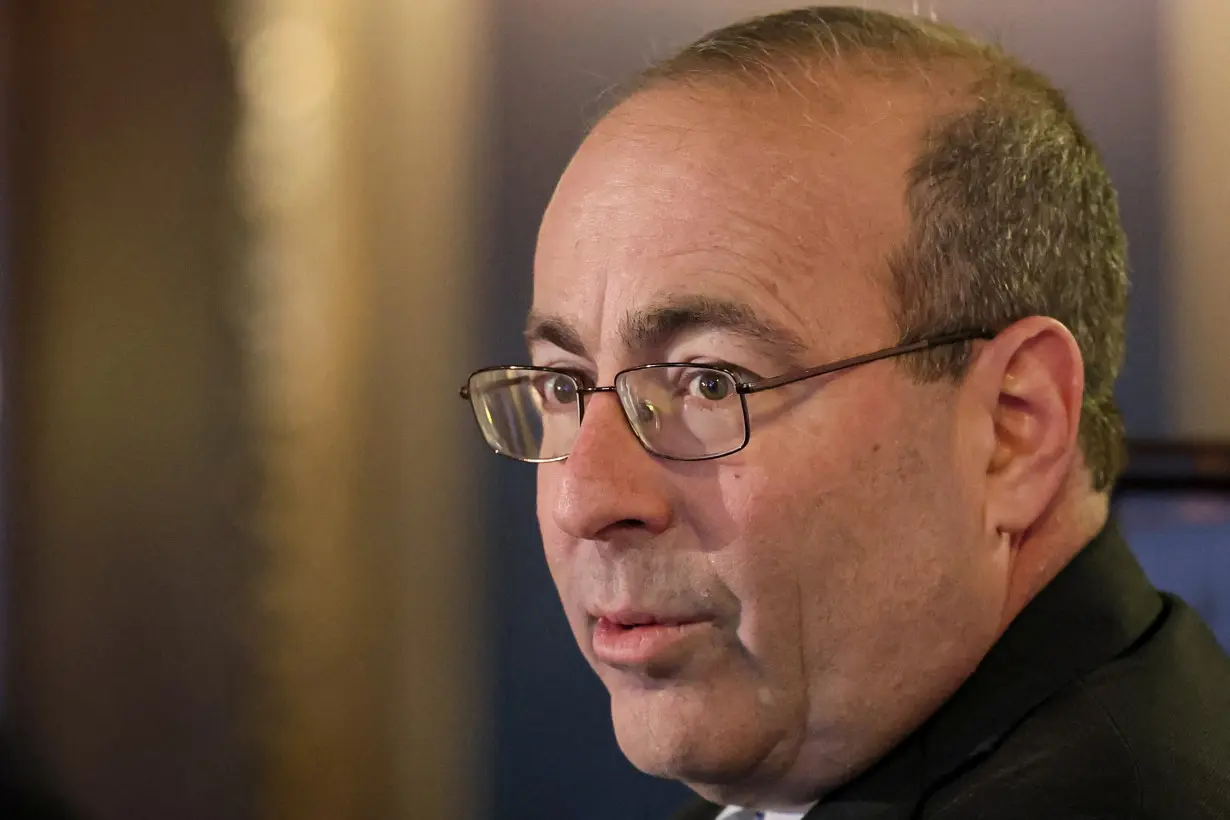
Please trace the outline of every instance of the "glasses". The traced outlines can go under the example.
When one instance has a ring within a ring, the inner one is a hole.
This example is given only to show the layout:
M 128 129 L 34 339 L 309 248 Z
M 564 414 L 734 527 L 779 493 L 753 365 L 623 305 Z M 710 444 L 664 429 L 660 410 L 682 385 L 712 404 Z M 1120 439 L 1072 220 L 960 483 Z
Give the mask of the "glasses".
M 529 463 L 561 461 L 568 456 L 583 420 L 587 395 L 615 392 L 634 436 L 651 454 L 671 460 L 698 461 L 728 456 L 744 448 L 751 438 L 746 396 L 880 360 L 971 340 L 992 338 L 987 331 L 968 331 L 892 347 L 756 382 L 742 382 L 736 373 L 718 366 L 674 363 L 648 364 L 619 372 L 610 386 L 586 386 L 577 375 L 557 368 L 512 366 L 484 368 L 473 373 L 460 391 L 461 398 L 469 400 L 486 443 L 498 454 Z

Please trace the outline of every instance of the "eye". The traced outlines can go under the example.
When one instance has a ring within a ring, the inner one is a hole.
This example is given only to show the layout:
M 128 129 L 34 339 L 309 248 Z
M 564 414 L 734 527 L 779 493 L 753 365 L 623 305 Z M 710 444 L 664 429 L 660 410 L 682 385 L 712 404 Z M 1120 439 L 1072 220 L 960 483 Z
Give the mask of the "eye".
M 727 398 L 732 392 L 734 387 L 732 379 L 726 374 L 719 371 L 709 370 L 699 370 L 689 377 L 686 384 L 689 393 L 704 399 L 716 402 Z
M 535 381 L 535 388 L 547 406 L 556 407 L 574 404 L 578 397 L 578 383 L 574 377 L 566 374 L 556 373 L 542 373 Z

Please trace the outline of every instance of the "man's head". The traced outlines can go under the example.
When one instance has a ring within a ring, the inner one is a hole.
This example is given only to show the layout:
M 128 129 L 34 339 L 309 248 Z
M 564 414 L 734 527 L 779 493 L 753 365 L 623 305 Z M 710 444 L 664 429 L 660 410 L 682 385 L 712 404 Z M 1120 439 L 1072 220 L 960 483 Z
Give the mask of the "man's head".
M 1091 146 L 1059 95 L 1037 75 L 946 28 L 861 10 L 815 9 L 768 17 L 717 32 L 648 71 L 591 132 L 562 179 L 541 226 L 530 333 L 533 364 L 563 368 L 601 386 L 625 368 L 656 362 L 722 364 L 749 382 L 914 340 L 970 329 L 990 329 L 996 338 L 870 364 L 746 397 L 751 441 L 738 453 L 710 461 L 671 461 L 649 454 L 635 438 L 615 396 L 593 393 L 567 459 L 539 466 L 539 517 L 548 560 L 579 646 L 610 691 L 617 737 L 632 762 L 650 773 L 681 779 L 716 801 L 805 803 L 865 767 L 926 719 L 965 679 L 1023 605 L 1099 527 L 1121 447 L 1110 390 L 1123 352 L 1124 244 L 1112 190 Z

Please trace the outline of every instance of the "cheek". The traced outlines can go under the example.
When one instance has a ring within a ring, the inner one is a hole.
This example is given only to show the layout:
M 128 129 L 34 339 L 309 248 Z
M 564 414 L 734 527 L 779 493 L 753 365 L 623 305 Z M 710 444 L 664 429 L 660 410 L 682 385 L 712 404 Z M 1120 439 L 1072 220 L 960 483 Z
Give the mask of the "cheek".
M 551 511 L 554 507 L 557 482 L 550 469 L 551 464 L 543 464 L 536 467 L 536 509 L 540 530 L 546 542 L 548 534 L 553 528 L 553 522 L 551 516 Z
M 553 512 L 558 491 L 558 482 L 554 469 L 557 465 L 548 464 L 537 467 L 537 515 L 540 534 L 548 567 L 566 610 L 571 618 L 569 586 L 570 564 L 575 551 L 572 547 L 572 540 L 559 527 L 555 522 Z
M 807 525 L 801 512 L 808 509 L 795 489 L 784 491 L 777 472 L 741 464 L 724 470 L 718 481 L 718 492 L 711 491 L 689 509 L 693 524 L 705 547 L 712 572 L 739 600 L 738 640 L 763 674 L 772 697 L 779 698 L 791 690 L 801 690 L 803 670 L 799 651 L 803 616 L 801 597 L 806 583 L 806 535 L 800 530 Z
M 813 676 L 818 668 L 832 665 L 870 639 L 892 641 L 892 635 L 874 635 L 876 623 L 886 625 L 908 620 L 933 588 L 943 583 L 943 567 L 930 547 L 944 544 L 943 534 L 954 535 L 948 521 L 923 521 L 937 505 L 935 483 L 924 471 L 943 467 L 919 453 L 910 458 L 890 429 L 873 430 L 869 422 L 858 435 L 830 436 L 823 430 L 792 430 L 781 436 L 766 435 L 745 461 L 724 471 L 720 483 L 721 508 L 703 507 L 695 519 L 711 522 L 708 543 L 722 546 L 711 555 L 716 570 L 741 599 L 740 639 L 752 654 L 773 666 L 778 677 L 791 681 Z

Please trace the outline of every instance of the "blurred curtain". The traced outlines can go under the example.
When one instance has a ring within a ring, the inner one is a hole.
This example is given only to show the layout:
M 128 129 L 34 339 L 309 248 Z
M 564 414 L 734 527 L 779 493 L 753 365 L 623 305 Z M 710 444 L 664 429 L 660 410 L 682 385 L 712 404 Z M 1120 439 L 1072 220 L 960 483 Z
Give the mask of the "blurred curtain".
M 13 8 L 15 111 L 12 190 L 15 262 L 9 332 L 10 496 L 6 577 L 11 615 L 7 718 L 54 788 L 84 818 L 376 818 L 481 814 L 482 782 L 474 738 L 484 725 L 476 691 L 475 504 L 466 482 L 472 435 L 454 391 L 470 361 L 470 313 L 482 33 L 477 5 L 467 0 L 247 0 L 168 4 L 145 0 L 40 0 Z
M 268 642 L 266 727 L 273 729 L 263 815 L 273 818 L 423 816 L 475 816 L 477 770 L 474 669 L 478 653 L 471 523 L 479 499 L 467 493 L 465 459 L 473 452 L 464 409 L 455 396 L 475 343 L 466 321 L 474 295 L 475 167 L 482 51 L 475 4 L 453 0 L 352 3 L 345 0 L 248 0 L 235 19 L 243 101 L 240 163 L 250 235 L 247 250 L 252 381 L 266 494 L 260 515 L 269 561 L 262 590 Z
M 1165 222 L 1167 347 L 1172 352 L 1169 377 L 1162 379 L 1173 430 L 1182 437 L 1200 440 L 1230 441 L 1230 367 L 1226 360 L 1230 344 L 1230 233 L 1225 226 L 1230 209 L 1230 166 L 1224 158 L 1230 142 L 1230 101 L 1225 94 L 1230 77 L 1230 3 L 1207 0 L 1169 0 L 1160 34 L 1166 58 L 1163 72 L 1167 96 L 1165 152 L 1167 217 Z

